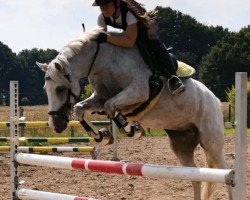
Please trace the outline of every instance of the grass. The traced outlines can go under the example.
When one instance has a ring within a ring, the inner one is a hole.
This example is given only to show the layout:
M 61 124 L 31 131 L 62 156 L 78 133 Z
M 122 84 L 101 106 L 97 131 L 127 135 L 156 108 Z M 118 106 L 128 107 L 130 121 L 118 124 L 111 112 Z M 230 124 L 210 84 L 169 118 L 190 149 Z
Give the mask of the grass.
M 226 135 L 235 134 L 235 129 L 231 128 L 233 129 L 224 129 L 225 136 Z M 247 129 L 247 134 L 250 134 L 250 129 Z

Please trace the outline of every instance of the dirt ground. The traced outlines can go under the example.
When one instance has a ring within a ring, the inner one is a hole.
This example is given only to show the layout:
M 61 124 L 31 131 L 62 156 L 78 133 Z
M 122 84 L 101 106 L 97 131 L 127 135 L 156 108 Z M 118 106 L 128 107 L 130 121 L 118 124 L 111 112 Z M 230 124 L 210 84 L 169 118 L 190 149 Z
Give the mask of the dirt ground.
M 191 183 L 187 181 L 168 180 L 164 179 L 156 178 L 151 179 L 142 177 L 134 177 L 130 176 L 95 173 L 65 170 L 41 167 L 27 166 L 19 166 L 21 180 L 25 180 L 24 188 L 35 189 L 45 191 L 83 196 L 93 197 L 105 200 L 144 200 L 148 199 L 159 200 L 189 200 L 193 199 L 193 193 Z M 134 140 L 130 138 L 124 138 L 119 140 L 118 156 L 122 159 L 137 163 L 159 164 L 172 165 L 180 165 L 172 151 L 170 150 L 168 138 L 167 137 L 145 137 L 139 140 Z M 9 194 L 9 158 L 8 154 L 0 154 L 0 200 L 6 200 L 10 199 Z M 230 168 L 233 168 L 234 159 L 231 155 L 234 151 L 234 140 L 233 136 L 225 136 L 225 142 L 226 158 Z M 222 184 L 218 184 L 217 190 L 211 199 L 218 200 L 223 200 L 228 199 L 226 190 L 226 186 Z M 106 146 L 101 148 L 101 152 L 100 159 L 105 160 L 109 160 L 112 156 L 112 150 L 111 146 Z M 195 159 L 198 166 L 204 166 L 204 157 L 200 148 L 198 147 L 195 154 Z M 90 154 L 68 153 L 64 153 L 59 156 L 90 158 Z M 248 176 L 247 189 L 250 191 L 250 174 L 248 169 Z M 248 147 L 248 167 L 250 162 L 249 153 L 250 149 Z M 248 144 L 250 141 L 250 137 L 248 137 Z M 247 199 L 250 199 L 250 192 L 249 194 Z

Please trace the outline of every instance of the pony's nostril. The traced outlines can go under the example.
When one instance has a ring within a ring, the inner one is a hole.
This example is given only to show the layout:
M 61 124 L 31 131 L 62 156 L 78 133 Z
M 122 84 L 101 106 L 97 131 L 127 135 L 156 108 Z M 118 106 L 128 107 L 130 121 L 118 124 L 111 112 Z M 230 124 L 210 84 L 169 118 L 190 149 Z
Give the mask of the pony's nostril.
M 58 133 L 61 133 L 64 129 L 60 127 L 56 126 L 54 130 Z

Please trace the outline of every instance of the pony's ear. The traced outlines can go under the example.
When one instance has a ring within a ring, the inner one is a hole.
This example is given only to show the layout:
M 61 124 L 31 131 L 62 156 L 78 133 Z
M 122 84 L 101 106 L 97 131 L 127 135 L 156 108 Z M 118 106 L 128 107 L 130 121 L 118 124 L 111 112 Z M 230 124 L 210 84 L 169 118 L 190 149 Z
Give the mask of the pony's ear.
M 36 62 L 36 64 L 42 71 L 46 72 L 48 67 L 49 66 L 45 63 L 42 63 Z
M 58 63 L 55 63 L 55 68 L 60 71 L 63 71 L 63 67 Z

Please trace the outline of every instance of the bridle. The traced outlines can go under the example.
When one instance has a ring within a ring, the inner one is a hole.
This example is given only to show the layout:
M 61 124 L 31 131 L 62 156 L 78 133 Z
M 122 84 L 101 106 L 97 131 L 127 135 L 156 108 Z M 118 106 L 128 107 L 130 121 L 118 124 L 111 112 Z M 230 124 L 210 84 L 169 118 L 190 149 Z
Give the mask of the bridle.
M 69 122 L 68 111 L 69 110 L 71 110 L 73 102 L 71 100 L 73 97 L 74 101 L 74 102 L 78 102 L 80 99 L 80 95 L 82 92 L 81 90 L 79 94 L 79 95 L 74 94 L 71 89 L 72 88 L 68 88 L 68 94 L 66 102 L 56 111 L 49 111 L 48 114 L 52 116 L 57 116 L 62 119 L 66 121 L 67 122 Z M 89 71 L 86 78 L 88 78 L 92 70 L 97 56 L 99 51 L 99 44 L 97 41 L 97 48 L 92 61 L 91 64 Z M 70 76 L 69 74 L 63 76 L 71 83 Z M 51 77 L 47 76 L 49 77 L 45 77 L 45 80 L 51 80 Z

